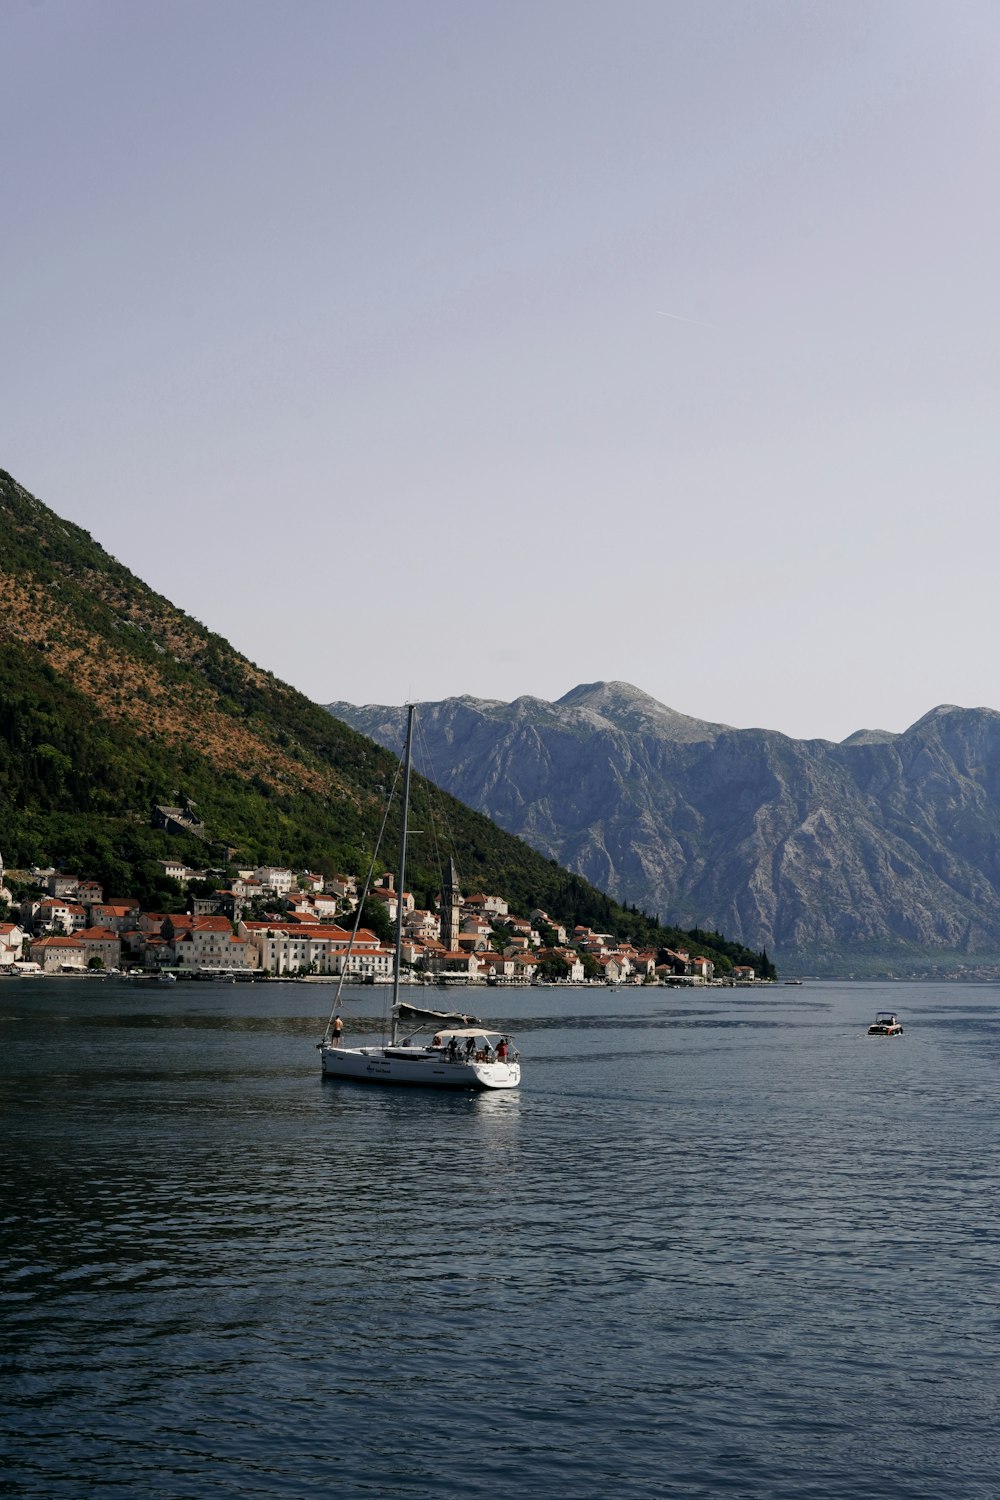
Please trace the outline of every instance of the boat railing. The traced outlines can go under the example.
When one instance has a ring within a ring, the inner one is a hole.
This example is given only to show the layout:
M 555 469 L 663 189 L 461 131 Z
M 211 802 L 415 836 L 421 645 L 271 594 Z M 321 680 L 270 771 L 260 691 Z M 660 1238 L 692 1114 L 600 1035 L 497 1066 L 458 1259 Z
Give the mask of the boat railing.
M 430 1050 L 439 1051 L 443 1061 L 450 1064 L 467 1064 L 471 1062 L 488 1063 L 503 1061 L 510 1063 L 520 1061 L 520 1055 L 517 1049 L 508 1043 L 505 1056 L 499 1056 L 497 1049 L 485 1047 L 476 1049 L 472 1052 L 467 1052 L 464 1048 L 460 1047 L 453 1052 L 448 1047 Z

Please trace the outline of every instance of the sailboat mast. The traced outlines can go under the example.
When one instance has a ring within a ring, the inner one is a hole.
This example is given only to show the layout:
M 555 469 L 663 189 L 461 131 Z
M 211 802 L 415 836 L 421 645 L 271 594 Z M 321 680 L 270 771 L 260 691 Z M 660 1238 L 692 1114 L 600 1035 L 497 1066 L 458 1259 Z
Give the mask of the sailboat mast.
M 415 705 L 411 703 L 408 707 L 407 729 L 404 762 L 404 781 L 402 793 L 402 806 L 397 881 L 397 909 L 393 985 L 391 1042 L 394 1046 L 397 1040 L 399 992 L 404 912 L 403 894 L 404 890 L 412 748 L 412 739 Z

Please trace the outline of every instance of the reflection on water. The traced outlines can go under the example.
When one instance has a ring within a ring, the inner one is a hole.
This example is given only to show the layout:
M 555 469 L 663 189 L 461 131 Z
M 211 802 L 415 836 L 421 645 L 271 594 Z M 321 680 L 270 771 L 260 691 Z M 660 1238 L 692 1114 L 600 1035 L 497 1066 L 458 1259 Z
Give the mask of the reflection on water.
M 326 1020 L 328 989 L 293 985 L 166 987 L 142 1003 L 108 984 L 0 982 L 4 1338 L 5 1496 L 366 1496 L 983 1496 L 997 1494 L 995 1277 L 998 1258 L 996 1095 L 1000 1010 L 989 988 L 814 985 L 784 997 L 774 992 L 521 991 L 456 999 L 516 1034 L 526 1061 L 522 1090 L 480 1095 L 381 1089 L 321 1079 L 314 1045 Z M 902 1013 L 907 1035 L 893 1043 L 864 1036 L 872 1013 L 886 1003 Z M 377 1025 L 382 996 L 354 995 L 356 1026 Z

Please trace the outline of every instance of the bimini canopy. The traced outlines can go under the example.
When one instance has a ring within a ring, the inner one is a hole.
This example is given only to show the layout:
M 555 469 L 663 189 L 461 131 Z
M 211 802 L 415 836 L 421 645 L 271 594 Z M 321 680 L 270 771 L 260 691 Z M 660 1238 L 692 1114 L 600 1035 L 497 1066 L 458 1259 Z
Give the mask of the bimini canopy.
M 435 1041 L 441 1044 L 445 1044 L 452 1038 L 458 1039 L 481 1038 L 488 1040 L 499 1039 L 507 1033 L 486 1030 L 482 1028 L 464 1028 L 443 1030 L 436 1033 Z

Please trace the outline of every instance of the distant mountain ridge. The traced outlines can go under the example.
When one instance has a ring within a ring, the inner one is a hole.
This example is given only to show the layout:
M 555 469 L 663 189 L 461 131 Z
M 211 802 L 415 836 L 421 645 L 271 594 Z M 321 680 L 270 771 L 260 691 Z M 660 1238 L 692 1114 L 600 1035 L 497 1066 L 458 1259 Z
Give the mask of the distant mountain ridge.
M 1000 957 L 1000 712 L 940 704 L 903 733 L 860 729 L 842 742 L 796 740 L 773 730 L 731 728 L 686 717 L 624 682 L 581 684 L 554 703 L 526 696 L 508 704 L 466 697 L 420 705 L 419 719 L 430 777 L 545 853 L 619 898 L 685 927 L 717 928 L 742 941 L 764 942 L 779 958 L 825 963 L 864 956 L 937 954 Z M 332 714 L 387 746 L 399 743 L 402 709 L 331 703 Z

